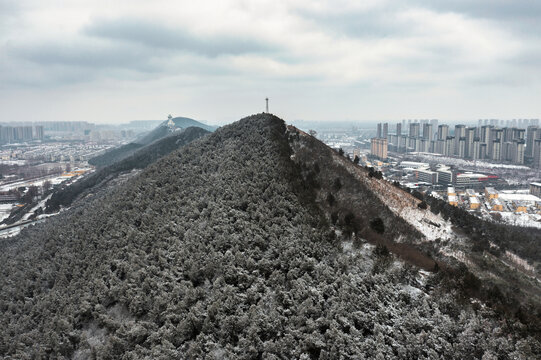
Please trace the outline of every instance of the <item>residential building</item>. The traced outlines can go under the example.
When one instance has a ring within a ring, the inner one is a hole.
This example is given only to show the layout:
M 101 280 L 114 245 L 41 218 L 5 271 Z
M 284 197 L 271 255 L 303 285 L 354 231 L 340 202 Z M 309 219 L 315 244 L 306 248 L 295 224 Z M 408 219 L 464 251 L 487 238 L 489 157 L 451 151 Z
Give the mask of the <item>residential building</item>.
M 371 153 L 381 159 L 386 159 L 387 157 L 388 146 L 388 142 L 386 138 L 372 138 L 371 141 Z

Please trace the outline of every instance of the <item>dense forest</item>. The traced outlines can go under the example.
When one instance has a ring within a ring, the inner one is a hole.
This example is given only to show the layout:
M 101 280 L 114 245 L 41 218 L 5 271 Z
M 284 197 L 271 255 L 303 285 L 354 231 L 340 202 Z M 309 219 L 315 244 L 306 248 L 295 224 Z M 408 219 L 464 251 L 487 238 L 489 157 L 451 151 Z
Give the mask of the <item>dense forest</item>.
M 89 164 L 98 167 L 104 167 L 120 161 L 128 157 L 144 146 L 143 144 L 136 143 L 132 142 L 109 150 L 104 153 L 100 155 L 96 156 L 89 160 Z
M 110 165 L 99 168 L 92 174 L 73 184 L 68 185 L 56 190 L 46 204 L 46 212 L 55 212 L 59 210 L 61 206 L 69 207 L 76 198 L 88 192 L 96 191 L 97 187 L 117 177 L 121 173 L 135 169 L 143 169 L 165 155 L 207 134 L 208 131 L 198 127 L 191 127 L 184 130 L 176 132 L 138 149 L 131 155 L 114 162 Z
M 23 231 L 18 237 L 0 244 L 0 312 L 0 352 L 7 359 L 54 358 L 93 359 L 206 359 L 389 359 L 534 359 L 541 354 L 540 338 L 516 318 L 505 319 L 484 304 L 461 297 L 459 291 L 442 283 L 440 272 L 430 273 L 397 258 L 385 245 L 402 234 L 413 242 L 420 234 L 388 210 L 368 190 L 356 187 L 344 173 L 333 175 L 317 159 L 329 159 L 327 151 L 316 142 L 301 151 L 283 121 L 269 114 L 258 114 L 228 125 L 160 159 L 127 183 L 104 198 L 97 199 Z M 351 203 L 344 188 L 356 190 Z

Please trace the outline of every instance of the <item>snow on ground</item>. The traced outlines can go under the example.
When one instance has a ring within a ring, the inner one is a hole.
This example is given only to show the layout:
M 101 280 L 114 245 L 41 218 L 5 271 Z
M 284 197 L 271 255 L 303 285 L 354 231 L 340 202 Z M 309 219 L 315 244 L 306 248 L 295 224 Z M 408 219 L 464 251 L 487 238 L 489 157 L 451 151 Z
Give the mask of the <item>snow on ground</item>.
M 18 234 L 19 234 L 23 227 L 24 226 L 17 226 L 19 227 L 15 227 L 8 229 L 4 230 L 0 230 L 0 238 L 5 238 L 14 236 Z
M 7 218 L 8 217 L 13 207 L 13 204 L 0 204 L 0 222 Z
M 445 248 L 442 248 L 439 250 L 441 254 L 447 257 L 452 257 L 463 263 L 468 266 L 473 266 L 473 262 L 467 258 L 465 253 L 461 250 Z
M 26 160 L 0 160 L 0 164 L 5 165 L 19 165 L 21 166 L 26 164 Z
M 499 190 L 499 193 L 502 194 L 530 194 L 530 190 L 528 189 L 519 189 L 517 190 Z
M 425 270 L 420 269 L 418 272 L 418 276 L 416 278 L 417 283 L 422 287 L 426 286 L 427 280 L 431 277 L 431 273 Z
M 491 163 L 483 161 L 475 161 L 457 158 L 443 156 L 438 154 L 424 153 L 417 153 L 411 154 L 419 158 L 432 163 L 440 163 L 448 165 L 453 165 L 465 167 L 487 168 L 488 169 L 498 168 L 503 169 L 526 170 L 531 170 L 531 168 L 526 166 L 520 165 L 507 164 L 497 163 Z
M 499 198 L 504 200 L 507 201 L 525 201 L 532 202 L 541 201 L 541 199 L 538 197 L 534 195 L 530 194 L 518 193 L 500 192 L 498 196 Z
M 501 216 L 501 221 L 508 224 L 524 227 L 532 227 L 541 228 L 541 215 L 537 214 L 533 214 L 519 213 L 519 214 L 512 212 L 498 212 Z
M 402 290 L 409 294 L 411 297 L 428 296 L 428 295 L 418 288 L 410 285 L 403 285 L 402 288 Z
M 360 181 L 370 188 L 379 199 L 392 211 L 401 217 L 423 234 L 428 241 L 433 241 L 439 238 L 443 240 L 448 240 L 456 237 L 451 228 L 451 223 L 443 219 L 440 214 L 435 215 L 429 209 L 424 210 L 417 207 L 421 201 L 386 181 L 368 177 L 364 171 L 359 168 L 345 165 L 345 168 Z M 350 161 L 336 154 L 334 154 L 334 161 L 339 162 L 350 162 Z
M 49 194 L 46 198 L 43 199 L 35 206 L 23 216 L 22 220 L 28 220 L 31 215 L 39 208 L 41 207 L 44 209 L 46 201 L 50 199 L 52 195 L 53 194 Z
M 517 255 L 507 250 L 505 253 L 506 257 L 514 263 L 514 264 L 524 268 L 525 270 L 533 273 L 535 271 L 535 267 L 529 264 L 528 263 L 525 259 L 523 259 Z
M 455 237 L 455 235 L 452 229 L 452 224 L 448 221 L 444 220 L 439 214 L 435 216 L 431 211 L 410 207 L 406 207 L 401 210 L 394 209 L 390 207 L 392 211 L 399 215 L 424 235 L 428 241 L 433 241 L 439 238 L 443 240 L 449 240 Z
M 0 191 L 8 191 L 19 187 L 23 187 L 36 186 L 41 187 L 45 181 L 50 181 L 52 185 L 56 185 L 73 178 L 76 175 L 66 174 L 60 175 L 46 176 L 36 179 L 26 180 L 22 180 L 14 183 L 6 184 L 0 186 Z M 76 179 L 83 177 L 81 176 L 77 176 Z

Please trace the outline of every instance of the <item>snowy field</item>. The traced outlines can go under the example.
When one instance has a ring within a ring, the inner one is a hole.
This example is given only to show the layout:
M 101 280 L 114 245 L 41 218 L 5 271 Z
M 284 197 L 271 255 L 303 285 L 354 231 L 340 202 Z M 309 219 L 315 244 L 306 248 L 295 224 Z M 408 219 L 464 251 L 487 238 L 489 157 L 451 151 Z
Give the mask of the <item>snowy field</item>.
M 22 166 L 26 164 L 26 160 L 0 160 L 0 164 L 3 165 L 17 165 Z
M 13 206 L 12 204 L 0 204 L 0 222 L 7 218 L 9 215 Z
M 74 177 L 75 175 L 63 174 L 61 175 L 47 176 L 36 179 L 20 181 L 8 184 L 0 185 L 0 191 L 8 191 L 19 187 L 23 187 L 36 186 L 41 187 L 46 180 L 50 181 L 53 186 L 61 183 L 65 181 Z M 83 168 L 81 169 L 74 169 L 74 171 L 78 170 L 82 170 L 86 171 L 85 175 L 89 174 L 93 170 L 89 168 Z M 77 179 L 83 176 L 77 176 L 76 180 Z

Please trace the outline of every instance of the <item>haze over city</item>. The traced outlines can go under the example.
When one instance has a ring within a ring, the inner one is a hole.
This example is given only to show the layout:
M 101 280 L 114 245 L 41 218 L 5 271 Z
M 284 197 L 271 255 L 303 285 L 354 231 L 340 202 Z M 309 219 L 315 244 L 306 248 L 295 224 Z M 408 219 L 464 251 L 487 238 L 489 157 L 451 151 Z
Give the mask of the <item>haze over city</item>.
M 392 121 L 407 118 L 437 118 L 446 122 L 475 121 L 480 118 L 538 118 L 541 108 L 536 96 L 541 92 L 539 61 L 541 53 L 539 21 L 541 4 L 523 1 L 413 1 L 396 3 L 385 1 L 217 1 L 213 2 L 121 1 L 21 1 L 1 0 L 0 8 L 0 121 L 88 121 L 96 123 L 126 122 L 139 119 L 165 119 L 168 113 L 202 120 L 212 124 L 221 124 L 264 110 L 264 97 L 270 97 L 270 111 L 289 121 L 302 119 L 316 121 Z

